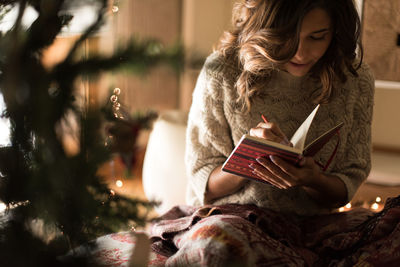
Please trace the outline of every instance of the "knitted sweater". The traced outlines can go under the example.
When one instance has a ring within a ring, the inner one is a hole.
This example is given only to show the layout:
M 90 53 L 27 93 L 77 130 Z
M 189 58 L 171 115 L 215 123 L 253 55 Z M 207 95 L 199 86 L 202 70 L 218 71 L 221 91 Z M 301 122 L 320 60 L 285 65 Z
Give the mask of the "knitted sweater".
M 242 111 L 236 100 L 238 95 L 234 85 L 240 73 L 235 62 L 227 60 L 216 52 L 208 57 L 199 76 L 194 92 L 188 120 L 185 161 L 189 178 L 188 182 L 187 201 L 189 205 L 204 205 L 204 196 L 209 175 L 216 167 L 222 165 L 242 136 L 259 123 L 263 114 L 271 121 L 277 123 L 282 131 L 290 138 L 316 105 L 312 101 L 311 95 L 321 88 L 308 77 L 295 77 L 285 71 L 276 71 L 266 83 L 262 93 L 252 98 L 252 105 L 249 113 Z M 364 63 L 358 71 L 358 77 L 348 74 L 346 83 L 337 83 L 338 89 L 328 104 L 321 105 L 308 132 L 306 144 L 340 122 L 345 122 L 340 132 L 340 143 L 335 157 L 326 172 L 340 178 L 347 188 L 347 198 L 349 202 L 369 173 L 371 165 L 370 160 L 371 126 L 374 90 L 374 79 L 368 67 Z M 232 203 L 253 204 L 278 211 L 300 215 L 310 215 L 326 213 L 330 210 L 318 204 L 300 186 L 283 190 L 267 184 L 249 180 L 241 189 L 230 195 L 214 200 L 214 204 Z M 327 161 L 337 144 L 333 137 L 313 159 L 323 163 Z

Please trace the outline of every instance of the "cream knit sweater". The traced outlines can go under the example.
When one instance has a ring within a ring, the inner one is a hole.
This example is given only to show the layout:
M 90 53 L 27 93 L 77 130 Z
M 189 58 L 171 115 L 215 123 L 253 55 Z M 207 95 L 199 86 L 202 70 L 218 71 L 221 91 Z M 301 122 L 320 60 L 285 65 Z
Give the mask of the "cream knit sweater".
M 223 164 L 243 134 L 262 121 L 260 115 L 264 114 L 270 121 L 276 122 L 289 139 L 315 106 L 311 100 L 311 94 L 317 90 L 317 85 L 307 78 L 299 78 L 282 71 L 276 71 L 262 93 L 253 99 L 250 113 L 244 113 L 236 102 L 238 95 L 234 85 L 239 73 L 236 63 L 225 59 L 216 52 L 208 57 L 200 74 L 195 88 L 188 121 L 186 154 L 185 158 L 188 174 L 187 202 L 191 205 L 203 205 L 208 178 L 213 169 Z M 348 201 L 351 200 L 358 188 L 368 175 L 371 167 L 370 158 L 371 126 L 374 90 L 374 79 L 367 65 L 363 65 L 358 71 L 358 77 L 349 74 L 346 84 L 339 84 L 339 89 L 329 104 L 321 105 L 308 133 L 306 144 L 339 122 L 344 122 L 340 135 L 340 145 L 336 155 L 327 172 L 342 179 L 347 188 Z M 249 180 L 244 187 L 235 193 L 216 200 L 214 204 L 232 203 L 253 204 L 282 212 L 303 215 L 311 215 L 329 212 L 329 210 L 321 206 L 308 196 L 300 186 L 284 190 L 278 189 L 270 185 Z M 336 145 L 335 137 L 313 158 L 321 162 L 326 162 Z

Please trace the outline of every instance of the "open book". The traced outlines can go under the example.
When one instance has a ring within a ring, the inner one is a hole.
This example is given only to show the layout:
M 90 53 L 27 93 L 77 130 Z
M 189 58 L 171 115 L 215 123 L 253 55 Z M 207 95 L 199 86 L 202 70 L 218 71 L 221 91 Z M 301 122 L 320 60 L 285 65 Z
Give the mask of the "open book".
M 257 180 L 262 181 L 259 177 L 252 173 L 252 169 L 248 165 L 256 162 L 256 158 L 261 157 L 265 157 L 271 155 L 276 155 L 294 164 L 298 164 L 301 159 L 306 156 L 313 156 L 336 134 L 337 134 L 344 123 L 340 123 L 321 135 L 306 146 L 305 147 L 305 142 L 307 134 L 315 115 L 319 108 L 319 104 L 311 113 L 294 134 L 290 141 L 293 145 L 293 147 L 261 138 L 251 136 L 247 134 L 243 135 L 239 142 L 223 165 L 221 170 L 228 172 L 244 177 Z

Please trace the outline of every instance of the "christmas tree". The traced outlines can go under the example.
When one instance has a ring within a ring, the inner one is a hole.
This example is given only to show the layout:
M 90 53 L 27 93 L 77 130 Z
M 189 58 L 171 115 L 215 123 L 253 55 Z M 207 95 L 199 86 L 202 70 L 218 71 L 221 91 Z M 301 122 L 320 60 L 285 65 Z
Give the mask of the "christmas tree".
M 111 149 L 107 147 L 101 130 L 105 119 L 117 120 L 107 108 L 79 107 L 76 102 L 76 80 L 86 75 L 96 75 L 103 71 L 109 71 L 124 67 L 140 74 L 159 63 L 168 64 L 175 68 L 179 68 L 183 57 L 179 47 L 163 49 L 157 41 L 133 41 L 110 56 L 97 56 L 77 60 L 76 53 L 85 40 L 95 33 L 104 22 L 108 8 L 106 0 L 86 0 L 91 4 L 100 4 L 97 19 L 80 37 L 63 60 L 50 69 L 45 68 L 42 61 L 43 51 L 52 44 L 62 29 L 72 18 L 68 11 L 74 1 L 54 0 L 26 0 L 14 1 L 0 1 L 0 9 L 4 11 L 9 9 L 10 5 L 18 8 L 18 16 L 11 30 L 0 35 L 0 88 L 7 108 L 2 115 L 9 119 L 11 126 L 10 130 L 11 145 L 0 149 L 0 200 L 7 204 L 8 210 L 0 219 L 0 251 L 2 266 L 48 266 L 83 266 L 94 263 L 89 258 L 73 258 L 67 262 L 59 258 L 77 246 L 83 244 L 90 244 L 90 240 L 101 235 L 138 225 L 143 225 L 147 219 L 147 210 L 151 209 L 154 203 L 123 197 L 110 190 L 98 175 L 98 168 L 110 158 Z M 72 113 L 79 124 L 79 152 L 70 156 L 64 147 L 59 129 L 66 116 Z M 39 15 L 28 28 L 22 26 L 21 21 L 27 6 L 33 6 Z M 36 230 L 38 224 L 43 224 L 45 231 L 40 233 Z

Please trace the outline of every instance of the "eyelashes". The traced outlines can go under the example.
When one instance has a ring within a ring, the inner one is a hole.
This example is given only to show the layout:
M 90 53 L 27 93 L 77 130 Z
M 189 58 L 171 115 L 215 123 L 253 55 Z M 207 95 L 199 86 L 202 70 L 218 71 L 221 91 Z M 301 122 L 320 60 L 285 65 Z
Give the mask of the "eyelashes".
M 325 39 L 327 35 L 325 34 L 322 36 L 310 36 L 310 39 L 317 41 L 320 40 L 324 40 Z

